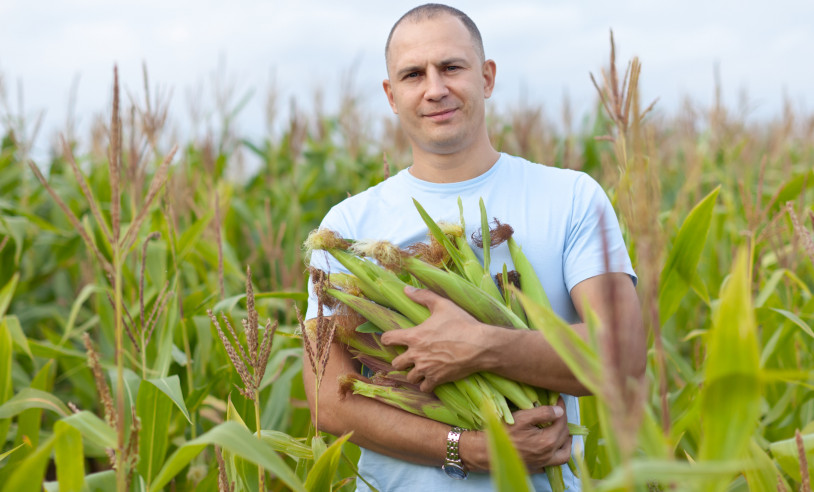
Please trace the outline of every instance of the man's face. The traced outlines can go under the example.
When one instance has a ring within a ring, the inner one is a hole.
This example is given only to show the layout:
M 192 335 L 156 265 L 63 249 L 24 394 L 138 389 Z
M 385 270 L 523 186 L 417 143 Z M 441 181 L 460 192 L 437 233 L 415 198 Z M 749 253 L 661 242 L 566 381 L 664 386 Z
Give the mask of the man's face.
M 486 138 L 484 100 L 490 96 L 494 85 L 495 66 L 493 61 L 481 61 L 470 34 L 460 20 L 448 15 L 439 16 L 416 22 L 406 21 L 398 26 L 391 39 L 388 70 L 389 80 L 385 80 L 383 85 L 392 109 L 399 116 L 402 126 L 413 145 L 428 153 L 449 154 L 463 150 L 474 143 L 477 138 Z

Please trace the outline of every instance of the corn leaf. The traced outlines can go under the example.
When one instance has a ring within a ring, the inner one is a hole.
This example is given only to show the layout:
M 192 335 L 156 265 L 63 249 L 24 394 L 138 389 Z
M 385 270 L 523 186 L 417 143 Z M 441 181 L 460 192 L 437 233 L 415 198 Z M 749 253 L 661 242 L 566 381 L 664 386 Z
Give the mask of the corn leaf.
M 166 377 L 146 380 L 146 381 L 154 386 L 168 397 L 182 413 L 190 424 L 192 423 L 190 416 L 185 404 L 180 384 L 180 378 L 176 375 Z
M 806 323 L 798 316 L 786 310 L 774 308 L 769 308 L 773 311 L 781 315 L 796 325 L 805 333 L 814 339 L 814 332 L 810 326 Z
M 21 274 L 17 271 L 0 291 L 0 320 L 4 317 L 15 291 L 18 282 Z
M 791 490 L 788 484 L 769 455 L 752 439 L 749 446 L 749 459 L 753 465 L 745 471 L 745 478 L 750 490 L 778 490 L 780 482 L 785 486 L 785 490 Z
M 773 456 L 784 472 L 785 472 L 794 480 L 799 483 L 802 479 L 799 454 L 795 437 L 770 444 L 769 448 Z M 808 465 L 809 476 L 814 476 L 814 433 L 810 433 L 802 436 L 804 450 Z
M 66 417 L 62 421 L 78 430 L 84 438 L 102 448 L 115 448 L 117 445 L 117 435 L 115 430 L 109 425 L 97 416 L 89 411 L 83 411 Z
M 148 485 L 157 473 L 164 459 L 168 443 L 169 427 L 173 402 L 168 395 L 158 389 L 152 381 L 143 380 L 140 385 L 137 401 L 136 411 L 141 423 L 139 434 L 139 454 L 138 471 L 146 481 Z
M 313 466 L 309 473 L 305 483 L 305 488 L 310 491 L 331 491 L 333 479 L 336 473 L 341 455 L 342 447 L 352 434 L 349 433 L 339 438 L 324 451 Z
M 150 486 L 149 491 L 159 491 L 208 445 L 216 445 L 256 465 L 262 466 L 265 470 L 274 474 L 292 490 L 304 492 L 306 490 L 303 483 L 277 454 L 271 446 L 260 440 L 247 429 L 238 423 L 229 421 L 218 425 L 199 437 L 182 445 L 165 461 L 164 465 Z
M 456 267 L 460 271 L 464 271 L 464 260 L 456 247 L 452 243 L 437 224 L 429 215 L 417 200 L 413 199 L 413 202 L 422 219 L 427 226 L 430 233 L 435 239 L 440 244 L 445 248 Z
M 13 315 L 8 315 L 1 319 L 0 320 L 0 325 L 5 324 L 6 329 L 8 329 L 12 339 L 13 345 L 17 346 L 21 351 L 27 355 L 34 363 L 34 358 L 28 340 L 23 331 L 17 316 Z
M 632 461 L 628 466 L 616 468 L 595 490 L 603 491 L 632 490 L 632 486 L 644 486 L 651 482 L 668 484 L 672 482 L 682 484 L 681 490 L 713 490 L 702 486 L 698 482 L 725 478 L 749 468 L 749 463 L 738 461 L 713 461 L 689 463 L 678 461 L 644 460 L 644 459 Z
M 78 492 L 82 490 L 84 483 L 84 453 L 81 433 L 76 429 L 63 421 L 57 421 L 54 426 L 54 432 L 58 435 L 54 444 L 55 454 L 56 473 L 60 492 Z
M 20 449 L 24 446 L 25 446 L 29 445 L 27 443 L 23 443 L 3 453 L 0 453 L 0 462 L 1 462 L 7 457 L 11 455 L 16 451 Z
M 312 460 L 314 455 L 312 449 L 301 441 L 283 432 L 279 431 L 263 429 L 261 432 L 261 439 L 277 451 L 282 452 L 296 459 L 301 459 Z
M 696 270 L 709 230 L 716 198 L 720 190 L 720 185 L 712 191 L 692 209 L 682 225 L 668 255 L 667 260 L 661 274 L 659 293 L 659 309 L 660 323 L 664 324 L 676 311 L 681 301 L 693 283 L 693 278 L 696 274 Z
M 723 461 L 741 458 L 746 451 L 760 413 L 761 389 L 757 328 L 751 301 L 748 255 L 746 249 L 741 249 L 738 253 L 728 280 L 724 285 L 717 310 L 713 317 L 713 326 L 708 335 L 708 354 L 705 370 L 705 381 L 701 392 L 702 430 L 699 459 L 711 461 Z M 721 488 L 724 483 L 707 483 L 709 490 Z
M 38 407 L 24 409 L 17 417 L 17 435 L 15 439 L 15 445 L 23 444 L 23 438 L 27 438 L 34 449 L 38 446 L 42 421 L 42 408 Z M 37 373 L 31 383 L 30 389 L 37 390 L 50 395 L 53 388 L 54 370 L 54 360 L 49 360 Z M 10 460 L 10 464 L 25 457 L 28 453 L 23 451 Z
M 0 492 L 40 492 L 46 469 L 53 448 L 58 435 L 55 433 L 33 452 L 16 466 L 5 481 Z
M 89 297 L 96 293 L 103 293 L 107 291 L 105 287 L 92 284 L 84 286 L 77 296 L 72 305 L 68 320 L 65 325 L 63 335 L 60 343 L 63 344 L 71 337 L 77 317 L 82 306 Z
M 12 372 L 13 348 L 12 338 L 4 318 L 2 323 L 0 323 L 0 410 L 3 408 L 13 393 Z M 10 416 L 5 417 L 0 414 L 0 443 L 5 443 L 10 423 Z
M 482 410 L 485 416 L 492 482 L 495 490 L 502 492 L 519 492 L 532 490 L 530 480 L 525 465 L 521 459 L 499 417 L 485 405 Z
M 52 411 L 63 417 L 70 415 L 70 411 L 64 403 L 52 394 L 44 391 L 31 388 L 25 388 L 19 392 L 12 398 L 0 406 L 0 419 L 9 418 L 15 416 L 28 409 L 38 408 Z
M 279 292 L 275 292 L 255 293 L 255 300 L 264 299 L 289 299 L 297 301 L 306 301 L 308 296 L 306 292 L 291 292 L 281 291 Z M 212 310 L 215 314 L 222 311 L 230 313 L 238 303 L 246 298 L 246 294 L 240 294 L 226 298 L 216 303 Z
M 592 393 L 598 394 L 602 388 L 603 370 L 597 354 L 570 326 L 548 307 L 533 301 L 516 288 L 510 287 L 518 298 L 527 314 L 530 325 L 535 326 L 552 346 L 578 380 Z
M 814 185 L 814 172 L 808 171 L 802 173 L 796 174 L 783 184 L 781 188 L 776 193 L 776 198 L 771 204 L 770 216 L 775 214 L 784 206 L 787 201 L 794 200 L 806 189 Z M 765 202 L 764 206 L 769 204 Z M 763 200 L 767 202 L 768 200 Z
M 177 256 L 176 260 L 180 265 L 186 256 L 200 241 L 201 236 L 206 229 L 214 215 L 214 209 L 210 209 L 208 212 L 190 226 L 184 230 L 176 246 Z

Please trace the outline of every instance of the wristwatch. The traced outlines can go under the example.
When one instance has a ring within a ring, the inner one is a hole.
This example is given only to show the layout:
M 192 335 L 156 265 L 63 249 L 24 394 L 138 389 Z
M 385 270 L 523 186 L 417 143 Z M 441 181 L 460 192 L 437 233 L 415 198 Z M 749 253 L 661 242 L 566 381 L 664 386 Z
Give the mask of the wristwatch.
M 446 475 L 454 479 L 462 480 L 467 478 L 468 473 L 460 457 L 459 450 L 459 443 L 461 435 L 466 429 L 455 426 L 448 432 L 446 443 L 446 458 L 442 468 Z

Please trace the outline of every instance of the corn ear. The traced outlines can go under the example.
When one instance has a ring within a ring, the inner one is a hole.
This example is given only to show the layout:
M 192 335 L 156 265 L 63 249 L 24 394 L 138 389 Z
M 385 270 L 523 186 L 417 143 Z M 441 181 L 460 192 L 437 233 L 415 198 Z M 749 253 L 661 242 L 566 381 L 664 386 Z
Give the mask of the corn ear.
M 474 423 L 461 418 L 447 407 L 436 397 L 427 393 L 406 389 L 402 387 L 395 387 L 378 385 L 363 381 L 359 379 L 345 376 L 341 379 L 340 384 L 351 389 L 353 393 L 368 397 L 416 415 L 428 418 L 455 426 L 469 428 Z
M 355 311 L 379 328 L 383 332 L 400 329 L 413 327 L 415 324 L 411 321 L 397 312 L 387 308 L 367 299 L 360 298 L 335 289 L 325 289 L 327 293 Z
M 411 300 L 404 293 L 404 288 L 407 284 L 401 280 L 393 273 L 369 261 L 363 260 L 341 249 L 330 249 L 329 253 L 359 279 L 359 286 L 366 297 L 381 299 L 385 306 L 395 309 L 415 324 L 419 324 L 428 318 L 430 313 L 426 307 Z
M 432 291 L 450 299 L 463 309 L 482 322 L 497 326 L 521 328 L 526 328 L 525 323 L 500 301 L 500 297 L 496 298 L 486 293 L 479 287 L 468 282 L 459 276 L 432 266 L 417 259 L 408 257 L 404 263 L 406 269 Z

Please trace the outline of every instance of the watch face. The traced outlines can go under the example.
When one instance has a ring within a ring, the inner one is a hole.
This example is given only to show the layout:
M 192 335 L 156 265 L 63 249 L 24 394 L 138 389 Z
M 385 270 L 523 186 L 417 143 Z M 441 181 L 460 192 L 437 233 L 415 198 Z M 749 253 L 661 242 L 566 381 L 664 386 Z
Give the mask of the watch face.
M 467 473 L 465 469 L 460 465 L 456 463 L 445 463 L 442 468 L 447 475 L 452 478 L 460 480 L 466 479 Z

